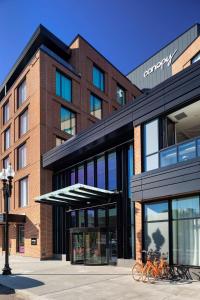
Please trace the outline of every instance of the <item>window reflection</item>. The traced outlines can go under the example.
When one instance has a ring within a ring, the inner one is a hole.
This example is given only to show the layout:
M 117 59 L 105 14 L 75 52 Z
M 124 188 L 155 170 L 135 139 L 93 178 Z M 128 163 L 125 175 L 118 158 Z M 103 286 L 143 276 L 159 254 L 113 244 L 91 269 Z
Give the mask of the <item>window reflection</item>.
M 113 152 L 108 154 L 108 189 L 111 190 L 116 190 L 117 188 L 117 172 L 116 168 L 117 170 L 116 163 L 116 152 Z
M 100 227 L 102 226 L 103 228 L 106 224 L 106 210 L 103 208 L 99 208 L 98 211 L 98 226 Z
M 105 160 L 104 156 L 102 156 L 97 159 L 97 187 L 100 188 L 105 189 Z
M 78 183 L 83 184 L 84 184 L 84 165 L 82 165 L 78 167 Z
M 88 227 L 94 227 L 94 209 L 89 209 L 87 210 L 88 218 Z
M 94 186 L 94 163 L 95 162 L 91 161 L 87 163 L 87 185 L 92 186 Z
M 70 181 L 71 185 L 74 185 L 75 183 L 75 169 L 72 169 L 70 173 Z
M 117 212 L 116 207 L 112 207 L 114 208 L 110 208 L 109 211 L 109 226 L 116 226 L 117 223 L 116 222 Z
M 79 227 L 84 227 L 85 225 L 85 221 L 84 210 L 79 210 L 78 215 L 79 213 Z

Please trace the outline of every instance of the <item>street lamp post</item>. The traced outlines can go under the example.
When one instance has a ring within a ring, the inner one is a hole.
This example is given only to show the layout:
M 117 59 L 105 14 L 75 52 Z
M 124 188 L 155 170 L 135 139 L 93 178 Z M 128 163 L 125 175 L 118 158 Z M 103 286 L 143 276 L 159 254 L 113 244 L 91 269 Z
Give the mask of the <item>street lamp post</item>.
M 10 163 L 7 169 L 3 169 L 1 173 L 0 171 L 0 178 L 3 184 L 4 205 L 5 209 L 5 265 L 2 271 L 2 275 L 11 275 L 11 269 L 9 265 L 9 225 L 8 220 L 9 206 L 8 202 L 10 197 L 11 197 L 12 191 L 12 180 L 15 174 L 14 169 L 13 171 L 12 167 Z

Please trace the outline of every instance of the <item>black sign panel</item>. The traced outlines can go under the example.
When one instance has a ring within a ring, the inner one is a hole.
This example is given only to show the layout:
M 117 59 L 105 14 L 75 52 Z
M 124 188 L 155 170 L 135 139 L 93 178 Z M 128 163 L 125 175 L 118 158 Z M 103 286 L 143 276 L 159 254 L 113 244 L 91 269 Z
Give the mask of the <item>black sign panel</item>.
M 31 238 L 31 245 L 37 245 L 37 238 Z

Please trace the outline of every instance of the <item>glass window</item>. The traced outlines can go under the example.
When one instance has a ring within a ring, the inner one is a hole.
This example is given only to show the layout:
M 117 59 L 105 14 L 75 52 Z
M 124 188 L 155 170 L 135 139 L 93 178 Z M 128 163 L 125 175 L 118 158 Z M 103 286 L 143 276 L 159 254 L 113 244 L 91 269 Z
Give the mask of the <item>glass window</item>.
M 4 103 L 3 110 L 3 123 L 4 125 L 7 121 L 8 123 L 9 118 L 10 118 L 9 103 L 8 101 L 5 105 Z
M 97 159 L 97 187 L 100 188 L 105 189 L 105 158 L 106 157 L 102 156 Z
M 103 208 L 99 208 L 98 211 L 98 225 L 99 227 L 103 227 L 106 226 L 106 210 Z
M 73 101 L 72 100 L 72 83 L 71 79 L 70 79 L 62 74 L 58 71 L 56 71 L 56 95 L 63 98 L 64 99 L 69 102 Z
M 58 146 L 64 143 L 65 141 L 65 139 L 57 137 L 56 138 L 56 146 Z
M 193 57 L 191 61 L 192 63 L 192 64 L 200 60 L 200 51 L 198 54 Z
M 134 172 L 134 160 L 133 145 L 131 145 L 133 144 L 129 145 L 128 152 L 128 174 L 127 178 L 128 182 L 128 197 L 131 198 L 131 187 L 130 189 L 131 181 L 131 177 L 133 176 Z
M 190 196 L 192 197 L 182 198 L 172 200 L 173 235 L 173 257 L 174 263 L 187 265 L 191 265 L 200 266 L 200 243 L 199 245 L 200 237 L 200 196 Z
M 88 220 L 88 227 L 94 227 L 94 220 L 95 214 L 94 213 L 94 209 L 89 209 L 87 210 Z
M 7 156 L 7 157 L 3 159 L 3 168 L 6 169 L 8 168 L 9 164 L 9 156 Z
M 118 85 L 117 86 L 117 101 L 120 105 L 124 105 L 126 102 L 126 94 L 124 89 Z
M 18 169 L 24 168 L 27 164 L 27 151 L 26 144 L 24 144 L 18 148 Z
M 24 207 L 28 205 L 28 177 L 26 177 L 22 179 L 19 182 L 19 205 L 20 207 Z
M 7 150 L 10 146 L 10 128 L 9 128 L 5 130 L 4 135 L 4 150 Z
M 162 167 L 170 165 L 177 163 L 177 148 L 176 146 L 171 148 L 161 151 L 163 152 L 160 152 L 160 166 Z
M 70 184 L 73 185 L 75 184 L 75 169 L 72 169 L 70 172 Z
M 176 199 L 172 201 L 172 211 L 173 219 L 187 218 L 191 218 L 200 217 L 200 205 L 199 196 L 192 196 L 194 197 L 182 198 Z
M 95 162 L 91 161 L 87 163 L 87 185 L 92 186 L 94 186 L 94 163 Z
M 78 167 L 78 183 L 83 184 L 84 184 L 84 165 L 82 165 Z
M 190 141 L 192 142 L 189 142 L 182 144 L 178 146 L 178 158 L 179 162 L 185 161 L 196 157 L 196 145 L 195 141 Z
M 72 211 L 71 214 L 70 228 L 71 227 L 76 227 L 76 211 Z
M 20 107 L 26 99 L 27 97 L 26 84 L 26 80 L 24 80 L 20 85 L 18 88 L 18 107 Z
M 94 116 L 99 119 L 103 118 L 102 117 L 102 100 L 95 96 L 96 95 L 91 94 L 90 97 L 90 114 Z
M 116 223 L 117 213 L 116 207 L 112 207 L 114 208 L 109 208 L 108 213 L 109 211 L 109 226 L 116 226 L 117 222 Z
M 155 221 L 164 220 L 168 219 L 168 204 L 167 200 L 166 202 L 162 201 L 164 202 L 159 202 L 155 203 L 145 204 L 145 221 Z
M 154 120 L 149 123 L 145 124 L 144 129 L 144 144 L 145 164 L 145 169 L 146 171 L 158 168 L 158 154 L 157 154 L 159 150 L 159 136 L 158 119 L 157 119 L 155 120 Z
M 79 227 L 84 227 L 85 225 L 85 221 L 84 210 L 79 210 L 78 215 L 79 213 Z
M 73 135 L 75 135 L 76 131 L 76 114 L 71 111 L 63 107 L 61 107 L 61 130 L 62 130 L 67 133 Z
M 113 152 L 108 154 L 108 189 L 111 190 L 116 190 L 117 188 L 117 169 L 116 156 L 116 152 Z
M 105 75 L 104 72 L 99 69 L 98 67 L 94 66 L 93 67 L 93 84 L 102 91 L 106 90 L 105 89 L 105 77 L 104 79 Z
M 20 115 L 19 120 L 19 135 L 20 137 L 25 134 L 28 130 L 28 110 L 26 110 Z
M 166 253 L 167 252 L 169 252 L 169 243 L 168 222 L 168 202 L 166 201 L 162 201 L 164 202 L 160 202 L 145 204 L 144 207 L 145 222 L 144 227 L 144 235 L 145 249 L 147 250 L 151 249 Z

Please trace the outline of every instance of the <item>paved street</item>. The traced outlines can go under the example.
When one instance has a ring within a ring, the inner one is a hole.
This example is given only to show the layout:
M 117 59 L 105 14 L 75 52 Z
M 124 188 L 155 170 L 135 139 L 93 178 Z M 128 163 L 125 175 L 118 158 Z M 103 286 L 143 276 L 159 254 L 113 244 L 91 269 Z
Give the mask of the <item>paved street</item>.
M 130 268 L 126 267 L 102 266 L 73 266 L 63 261 L 40 261 L 37 259 L 17 257 L 10 257 L 13 276 L 0 276 L 0 283 L 14 289 L 19 296 L 24 297 L 18 299 L 31 299 L 38 300 L 52 299 L 85 300 L 123 299 L 158 300 L 184 300 L 188 299 L 199 300 L 200 282 L 184 283 L 171 283 L 167 282 L 152 284 L 147 284 L 134 282 L 130 274 Z M 4 296 L 0 299 L 14 299 L 11 294 L 10 298 Z M 3 265 L 3 257 L 0 257 L 0 265 Z

